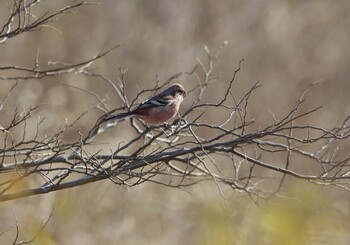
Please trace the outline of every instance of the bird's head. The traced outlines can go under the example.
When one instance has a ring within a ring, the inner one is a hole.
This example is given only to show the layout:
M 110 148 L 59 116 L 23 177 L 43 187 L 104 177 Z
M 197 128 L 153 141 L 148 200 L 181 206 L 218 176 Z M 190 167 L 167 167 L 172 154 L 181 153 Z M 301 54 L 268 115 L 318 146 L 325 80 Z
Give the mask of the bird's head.
M 172 86 L 167 89 L 170 91 L 171 95 L 175 97 L 175 98 L 181 102 L 186 95 L 186 92 L 183 86 L 179 84 L 173 84 Z

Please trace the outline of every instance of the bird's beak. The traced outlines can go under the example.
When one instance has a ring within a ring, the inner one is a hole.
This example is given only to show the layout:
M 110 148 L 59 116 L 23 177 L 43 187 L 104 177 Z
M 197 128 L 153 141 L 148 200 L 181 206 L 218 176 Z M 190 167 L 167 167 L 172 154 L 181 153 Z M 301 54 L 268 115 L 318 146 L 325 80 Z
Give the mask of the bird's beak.
M 185 91 L 183 91 L 182 94 L 183 97 L 187 97 L 185 96 L 187 95 Z

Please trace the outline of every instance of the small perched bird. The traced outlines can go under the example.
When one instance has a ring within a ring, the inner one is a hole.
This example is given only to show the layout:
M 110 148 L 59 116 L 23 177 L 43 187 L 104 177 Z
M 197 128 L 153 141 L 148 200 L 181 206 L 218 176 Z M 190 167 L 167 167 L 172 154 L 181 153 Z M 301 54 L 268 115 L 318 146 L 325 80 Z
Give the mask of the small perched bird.
M 154 124 L 159 124 L 165 122 L 176 115 L 179 109 L 181 103 L 186 95 L 184 88 L 179 84 L 174 84 L 168 88 L 160 93 L 152 97 L 138 105 L 138 106 L 129 112 L 123 113 L 116 115 L 111 115 L 104 118 L 94 128 L 84 142 L 90 142 L 99 134 L 103 132 L 108 128 L 115 126 L 119 122 L 131 118 L 137 118 L 142 120 L 147 123 Z

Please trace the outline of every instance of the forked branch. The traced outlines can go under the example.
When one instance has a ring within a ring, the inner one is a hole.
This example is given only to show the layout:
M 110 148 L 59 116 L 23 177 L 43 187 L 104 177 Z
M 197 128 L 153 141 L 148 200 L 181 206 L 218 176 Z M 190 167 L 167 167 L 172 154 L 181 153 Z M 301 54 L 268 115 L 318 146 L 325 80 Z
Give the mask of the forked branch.
M 0 186 L 0 201 L 9 200 L 56 191 L 107 179 L 118 185 L 134 186 L 147 182 L 151 182 L 177 188 L 183 188 L 205 181 L 212 181 L 219 186 L 229 186 L 233 190 L 245 192 L 257 202 L 262 198 L 268 198 L 282 190 L 285 179 L 294 178 L 322 185 L 334 185 L 349 190 L 350 178 L 349 156 L 338 154 L 340 148 L 349 141 L 350 133 L 350 116 L 340 126 L 330 129 L 326 129 L 311 123 L 301 124 L 301 120 L 308 120 L 310 114 L 315 114 L 321 107 L 308 110 L 304 108 L 306 101 L 303 93 L 293 108 L 281 119 L 273 118 L 273 123 L 259 130 L 254 129 L 259 122 L 249 118 L 250 100 L 261 86 L 260 82 L 254 83 L 245 93 L 238 95 L 233 92 L 235 86 L 240 86 L 235 76 L 241 69 L 241 61 L 233 72 L 233 78 L 226 83 L 213 78 L 212 74 L 217 55 L 212 55 L 207 48 L 207 61 L 199 61 L 197 68 L 191 72 L 180 73 L 163 82 L 159 81 L 154 88 L 140 91 L 130 104 L 127 99 L 127 91 L 124 84 L 124 70 L 121 71 L 122 79 L 116 82 L 104 76 L 85 72 L 83 74 L 101 79 L 114 87 L 123 104 L 112 113 L 124 108 L 130 108 L 141 94 L 146 93 L 152 96 L 158 89 L 182 76 L 194 77 L 197 81 L 196 85 L 187 84 L 189 92 L 188 99 L 193 101 L 181 116 L 170 125 L 148 126 L 140 121 L 130 121 L 130 128 L 135 129 L 136 135 L 127 142 L 121 142 L 115 150 L 109 154 L 100 154 L 103 146 L 95 145 L 91 146 L 79 138 L 73 143 L 64 143 L 63 139 L 67 128 L 74 126 L 65 127 L 54 135 L 41 138 L 36 134 L 35 138 L 18 140 L 11 138 L 11 132 L 21 125 L 26 125 L 31 111 L 19 118 L 15 113 L 11 123 L 4 125 L 0 134 L 4 135 L 0 173 L 3 177 Z M 216 86 L 220 84 L 226 85 L 227 91 L 216 101 L 206 101 L 205 96 L 211 86 Z M 216 124 L 207 119 L 211 108 L 221 112 L 219 117 L 223 120 Z M 34 185 L 22 190 L 15 188 L 16 184 L 35 178 Z M 308 168 L 300 167 L 300 163 Z

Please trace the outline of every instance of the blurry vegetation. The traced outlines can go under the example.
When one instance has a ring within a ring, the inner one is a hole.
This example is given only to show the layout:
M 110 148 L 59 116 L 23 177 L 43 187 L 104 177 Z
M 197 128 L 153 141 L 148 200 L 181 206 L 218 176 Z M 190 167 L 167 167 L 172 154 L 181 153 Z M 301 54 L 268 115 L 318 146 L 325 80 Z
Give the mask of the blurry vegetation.
M 0 142 L 7 136 L 2 127 L 10 123 L 17 107 L 19 114 L 41 104 L 37 111 L 33 111 L 27 129 L 28 138 L 35 135 L 37 121 L 41 124 L 40 137 L 57 133 L 66 122 L 71 123 L 85 111 L 90 111 L 68 131 L 62 142 L 76 142 L 80 133 L 86 134 L 104 111 L 95 106 L 102 101 L 109 110 L 121 106 L 122 102 L 108 83 L 90 73 L 98 72 L 116 82 L 124 74 L 129 99 L 133 99 L 143 88 L 153 88 L 157 81 L 165 81 L 177 72 L 188 72 L 207 58 L 203 45 L 214 51 L 227 39 L 228 44 L 220 55 L 212 75 L 217 81 L 201 99 L 207 102 L 216 101 L 226 92 L 228 83 L 240 60 L 244 59 L 243 70 L 238 73 L 233 85 L 233 93 L 242 97 L 257 80 L 263 86 L 251 97 L 248 117 L 255 121 L 250 130 L 258 130 L 274 123 L 292 109 L 301 93 L 314 82 L 322 82 L 305 93 L 308 99 L 299 112 L 304 113 L 322 105 L 322 110 L 298 121 L 305 126 L 314 121 L 321 128 L 332 128 L 341 124 L 350 111 L 349 97 L 350 29 L 350 3 L 346 1 L 246 1 L 235 0 L 199 1 L 124 1 L 106 0 L 93 4 L 84 4 L 77 1 L 39 1 L 1 0 L 0 5 L 0 29 L 4 27 L 0 35 L 0 98 L 2 102 L 15 83 L 19 83 L 7 98 L 0 114 Z M 48 194 L 0 203 L 0 244 L 12 244 L 18 234 L 17 242 L 34 238 L 45 224 L 34 244 L 328 244 L 348 244 L 350 240 L 348 232 L 350 214 L 348 185 L 345 181 L 338 183 L 343 189 L 329 184 L 315 185 L 310 182 L 286 177 L 277 195 L 256 204 L 246 191 L 236 191 L 213 182 L 205 182 L 181 189 L 146 183 L 134 187 L 118 186 L 107 180 Z M 124 122 L 101 137 L 103 153 L 109 154 L 119 142 L 126 141 L 137 134 Z M 295 163 L 290 170 L 310 174 L 323 170 L 312 163 L 293 154 L 291 158 Z M 48 16 L 55 13 L 59 14 L 32 32 L 19 31 L 16 35 L 5 37 L 7 33 L 31 23 L 38 23 L 38 16 Z M 224 122 L 228 116 L 224 110 L 208 108 L 204 120 L 213 123 Z M 12 10 L 32 3 L 29 14 L 18 16 L 10 30 L 5 28 Z M 286 154 L 257 155 L 259 160 L 285 167 Z M 268 181 L 261 183 L 263 190 L 275 190 L 270 173 L 264 169 L 253 169 Z M 349 159 L 348 146 L 342 147 L 334 146 L 335 157 L 328 155 L 330 160 Z M 12 190 L 16 192 L 38 184 L 40 180 L 19 181 Z M 180 81 L 188 90 L 196 86 L 195 76 L 180 76 Z M 183 103 L 181 113 L 186 112 L 193 102 L 191 95 Z M 201 129 L 197 132 L 204 137 L 211 136 L 209 130 Z M 35 72 L 9 68 L 14 66 L 32 68 Z M 13 132 L 13 138 L 21 138 L 23 130 Z M 104 56 L 116 44 L 123 45 Z M 12 173 L 0 177 L 1 182 L 7 180 Z M 314 145 L 308 145 L 304 149 L 314 151 Z M 230 177 L 229 167 L 223 173 Z M 52 74 L 52 69 L 58 69 L 59 74 Z M 225 159 L 218 157 L 218 165 Z M 147 98 L 144 93 L 139 100 Z

